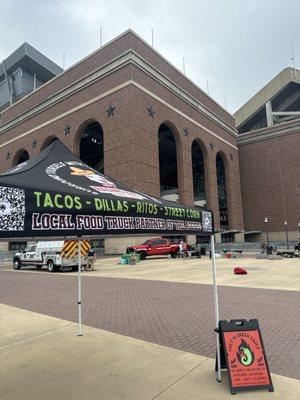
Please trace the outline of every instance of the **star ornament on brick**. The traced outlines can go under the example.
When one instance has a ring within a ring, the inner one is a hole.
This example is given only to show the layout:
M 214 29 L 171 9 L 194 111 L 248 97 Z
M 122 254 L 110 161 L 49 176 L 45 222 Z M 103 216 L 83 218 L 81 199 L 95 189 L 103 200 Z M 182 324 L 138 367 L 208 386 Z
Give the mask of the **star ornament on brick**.
M 11 156 L 11 153 L 8 151 L 6 154 L 6 160 L 9 160 Z
M 210 142 L 210 150 L 214 150 L 214 146 L 213 142 Z
M 111 105 L 111 103 L 109 107 L 106 111 L 107 115 L 107 118 L 111 117 L 109 116 L 114 116 L 114 112 L 116 107 Z
M 71 127 L 68 123 L 64 129 L 64 131 L 65 135 L 66 135 L 70 134 L 71 130 Z
M 34 138 L 32 142 L 32 149 L 36 148 L 37 144 L 37 140 Z
M 185 127 L 183 130 L 184 136 L 188 137 L 189 136 L 189 132 L 188 128 Z
M 154 116 L 155 112 L 150 104 L 150 107 L 147 107 L 148 115 L 148 117 L 152 117 L 150 118 L 154 119 Z

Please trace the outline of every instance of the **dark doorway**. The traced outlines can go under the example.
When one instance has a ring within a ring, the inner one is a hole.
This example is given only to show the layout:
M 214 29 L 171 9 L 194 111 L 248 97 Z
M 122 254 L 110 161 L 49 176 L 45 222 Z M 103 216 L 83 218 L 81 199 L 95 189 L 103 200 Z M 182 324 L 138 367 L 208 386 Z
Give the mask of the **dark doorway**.
M 229 232 L 229 233 L 222 234 L 221 238 L 221 242 L 224 243 L 230 243 L 228 242 L 233 243 L 234 241 L 234 234 Z
M 193 178 L 194 200 L 194 204 L 202 207 L 206 207 L 206 200 L 205 179 L 205 175 L 204 160 L 203 153 L 201 147 L 197 141 L 194 141 L 192 145 L 192 162 Z
M 160 186 L 160 191 L 161 197 L 173 201 L 178 201 L 178 184 L 177 161 L 177 151 L 175 138 L 172 131 L 166 124 L 162 124 L 159 129 L 158 133 L 159 155 Z
M 80 156 L 81 160 L 94 169 L 100 172 L 100 173 L 104 173 L 104 156 L 103 135 L 103 131 L 101 125 L 97 122 L 93 122 L 85 127 L 81 135 L 80 144 Z
M 222 156 L 218 153 L 216 159 L 217 180 L 218 192 L 218 197 L 220 216 L 220 223 L 221 229 L 226 230 L 227 230 L 229 226 L 228 215 L 227 193 L 226 190 L 226 173 L 224 161 Z
M 20 150 L 16 155 L 13 164 L 13 166 L 16 166 L 20 164 L 29 160 L 29 153 L 25 150 Z

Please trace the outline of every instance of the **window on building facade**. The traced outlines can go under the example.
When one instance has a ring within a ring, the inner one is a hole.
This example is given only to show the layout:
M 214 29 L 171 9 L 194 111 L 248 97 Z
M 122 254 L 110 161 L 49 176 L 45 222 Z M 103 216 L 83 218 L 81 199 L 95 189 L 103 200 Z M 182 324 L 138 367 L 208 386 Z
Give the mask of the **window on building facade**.
M 80 156 L 81 160 L 91 167 L 100 172 L 100 173 L 104 173 L 104 156 L 103 135 L 103 131 L 101 125 L 97 122 L 93 122 L 85 127 L 81 135 L 80 144 Z
M 41 151 L 45 150 L 45 149 L 57 139 L 55 136 L 50 136 L 52 137 L 47 138 L 44 142 L 41 148 Z
M 218 193 L 218 197 L 220 216 L 220 223 L 221 229 L 228 229 L 229 225 L 228 216 L 228 206 L 227 202 L 226 181 L 226 173 L 224 161 L 221 155 L 218 152 L 216 159 L 217 179 Z
M 159 156 L 160 184 L 161 197 L 173 201 L 178 201 L 178 185 L 177 162 L 177 151 L 175 138 L 172 131 L 166 124 L 162 124 L 159 129 L 158 134 Z
M 29 155 L 27 151 L 26 150 L 22 150 L 17 153 L 13 163 L 13 167 L 14 166 L 18 165 L 28 160 L 29 159 Z
M 205 176 L 204 159 L 202 150 L 199 144 L 195 140 L 192 145 L 192 160 L 193 178 L 194 200 L 194 205 L 205 207 L 206 205 L 206 199 L 205 180 Z

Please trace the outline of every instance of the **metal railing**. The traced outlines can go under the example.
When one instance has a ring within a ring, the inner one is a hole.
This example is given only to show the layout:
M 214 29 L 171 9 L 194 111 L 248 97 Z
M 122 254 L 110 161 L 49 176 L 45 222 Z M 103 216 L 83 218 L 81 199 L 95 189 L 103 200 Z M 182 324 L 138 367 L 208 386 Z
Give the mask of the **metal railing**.
M 8 262 L 12 262 L 13 258 L 14 252 L 6 251 L 0 251 L 0 264 L 2 264 Z
M 95 249 L 95 255 L 96 259 L 102 258 L 104 257 L 116 255 L 120 254 L 120 252 L 118 252 L 116 247 L 104 247 L 106 248 L 101 248 Z
M 230 250 L 234 251 L 235 250 L 240 251 L 238 250 L 243 250 L 243 252 L 260 252 L 261 250 L 261 242 L 243 242 L 239 243 L 229 242 L 225 242 L 223 243 L 219 243 L 215 244 L 215 251 L 217 252 L 221 252 L 225 249 L 226 250 Z M 276 247 L 278 250 L 281 249 L 286 249 L 287 246 L 285 241 L 279 242 L 275 242 L 271 241 L 269 242 L 270 246 Z M 290 249 L 294 249 L 296 242 L 290 242 L 289 245 L 290 245 Z M 206 245 L 209 247 L 209 244 Z

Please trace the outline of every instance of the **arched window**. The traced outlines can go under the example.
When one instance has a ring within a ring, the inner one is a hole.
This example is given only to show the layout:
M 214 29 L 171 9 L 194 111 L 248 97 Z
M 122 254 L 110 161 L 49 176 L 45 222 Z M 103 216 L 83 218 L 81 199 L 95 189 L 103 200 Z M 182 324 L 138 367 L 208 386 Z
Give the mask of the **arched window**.
M 22 149 L 18 151 L 15 156 L 12 163 L 12 167 L 16 166 L 28 160 L 29 158 L 29 154 L 26 150 Z
M 49 145 L 53 143 L 53 141 L 54 141 L 58 138 L 55 136 L 51 136 L 47 138 L 43 143 L 41 147 L 41 151 L 45 150 Z
M 177 161 L 177 151 L 175 138 L 173 133 L 170 127 L 165 124 L 161 124 L 159 128 L 158 134 L 159 156 L 160 185 L 160 193 L 162 198 L 167 199 L 173 201 L 178 201 L 178 184 Z
M 101 125 L 97 122 L 92 122 L 85 126 L 82 131 L 80 136 L 79 151 L 79 155 L 81 160 L 91 167 L 100 172 L 104 174 L 104 156 L 103 135 L 103 131 Z
M 217 182 L 218 190 L 218 197 L 220 216 L 220 223 L 221 229 L 228 229 L 229 225 L 228 214 L 228 206 L 226 186 L 226 169 L 224 160 L 224 156 L 222 156 L 219 152 L 216 157 Z
M 205 176 L 205 166 L 204 157 L 202 149 L 200 145 L 197 141 L 193 141 L 192 146 L 192 162 L 193 178 L 194 200 L 194 204 L 198 206 L 205 207 L 206 205 L 206 199 Z

